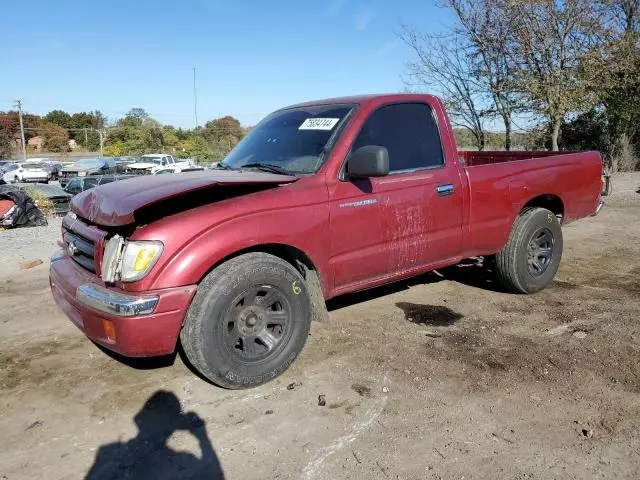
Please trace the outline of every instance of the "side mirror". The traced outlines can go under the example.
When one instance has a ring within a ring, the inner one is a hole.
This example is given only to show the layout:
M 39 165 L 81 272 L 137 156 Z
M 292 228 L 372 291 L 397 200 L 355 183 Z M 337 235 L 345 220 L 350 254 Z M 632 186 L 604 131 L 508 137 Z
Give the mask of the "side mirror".
M 368 145 L 359 148 L 350 155 L 347 161 L 347 176 L 351 178 L 360 178 L 379 177 L 388 175 L 389 171 L 389 158 L 387 148 L 375 145 Z

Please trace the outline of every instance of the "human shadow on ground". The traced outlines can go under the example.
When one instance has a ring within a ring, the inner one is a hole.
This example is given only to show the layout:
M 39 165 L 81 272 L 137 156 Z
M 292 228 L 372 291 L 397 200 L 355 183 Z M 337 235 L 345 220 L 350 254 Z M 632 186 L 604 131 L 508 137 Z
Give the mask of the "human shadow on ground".
M 94 461 L 84 480 L 138 480 L 201 479 L 224 480 L 224 474 L 217 456 L 205 430 L 205 422 L 194 412 L 183 413 L 178 398 L 171 392 L 159 390 L 148 399 L 142 409 L 135 415 L 134 420 L 139 430 L 138 435 L 127 442 L 116 442 L 100 446 Z M 191 453 L 173 450 L 166 445 L 169 438 L 175 431 L 186 431 L 192 434 L 198 441 L 201 452 L 200 458 Z

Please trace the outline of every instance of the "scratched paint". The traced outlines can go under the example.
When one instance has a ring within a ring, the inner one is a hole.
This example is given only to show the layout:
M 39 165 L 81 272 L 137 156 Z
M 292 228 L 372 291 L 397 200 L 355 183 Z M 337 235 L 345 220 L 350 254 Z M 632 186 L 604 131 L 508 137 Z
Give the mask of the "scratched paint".
M 425 257 L 425 250 L 429 240 L 429 217 L 425 203 L 427 199 L 413 196 L 417 193 L 408 191 L 404 196 L 406 201 L 402 198 L 398 201 L 390 201 L 390 197 L 385 197 L 385 207 L 387 211 L 384 224 L 385 233 L 390 244 L 391 267 L 396 271 L 400 271 L 420 265 Z M 395 191 L 394 196 L 398 195 L 399 191 Z

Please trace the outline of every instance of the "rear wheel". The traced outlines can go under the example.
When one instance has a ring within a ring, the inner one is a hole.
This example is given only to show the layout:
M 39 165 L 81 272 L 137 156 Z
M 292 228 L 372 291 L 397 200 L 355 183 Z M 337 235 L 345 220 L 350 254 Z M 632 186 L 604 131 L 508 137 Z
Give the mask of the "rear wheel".
M 310 325 L 310 312 L 309 297 L 303 278 L 297 270 L 287 262 L 270 254 L 256 252 L 242 255 L 223 263 L 204 278 L 188 311 L 180 337 L 183 349 L 188 359 L 198 372 L 217 385 L 235 389 L 247 388 L 263 384 L 284 372 L 302 350 L 308 334 Z
M 563 244 L 562 231 L 558 220 L 552 211 L 542 208 L 528 208 L 522 211 L 514 223 L 510 236 L 505 246 L 496 256 L 496 268 L 500 282 L 509 290 L 520 293 L 534 293 L 544 288 L 552 282 L 558 269 L 562 254 Z

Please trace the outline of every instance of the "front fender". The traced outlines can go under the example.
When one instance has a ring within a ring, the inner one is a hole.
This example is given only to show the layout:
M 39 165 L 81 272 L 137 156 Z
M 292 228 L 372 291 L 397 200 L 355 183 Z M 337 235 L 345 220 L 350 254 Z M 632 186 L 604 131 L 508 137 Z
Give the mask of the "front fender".
M 149 289 L 159 289 L 169 285 L 174 286 L 197 284 L 216 265 L 225 259 L 243 250 L 255 249 L 261 245 L 281 245 L 293 247 L 302 252 L 312 261 L 318 272 L 324 291 L 329 291 L 331 275 L 326 271 L 328 246 L 330 241 L 329 230 L 329 208 L 327 203 L 258 212 L 239 217 L 232 218 L 203 231 L 186 243 L 161 265 L 154 277 L 149 279 Z

